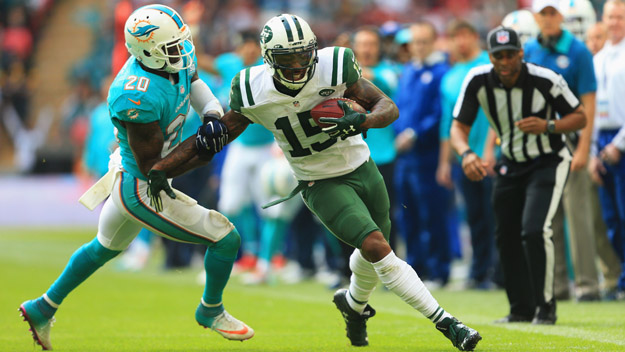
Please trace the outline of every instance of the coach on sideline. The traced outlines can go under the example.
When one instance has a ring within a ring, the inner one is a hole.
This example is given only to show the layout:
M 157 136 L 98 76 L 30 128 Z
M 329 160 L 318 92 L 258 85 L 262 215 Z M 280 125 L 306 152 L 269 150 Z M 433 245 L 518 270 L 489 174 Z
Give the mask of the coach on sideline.
M 476 67 L 468 73 L 454 111 L 454 119 L 451 130 L 451 145 L 462 158 L 462 168 L 467 177 L 476 182 L 487 175 L 484 163 L 469 147 L 467 139 L 480 105 L 500 140 L 502 157 L 495 168 L 497 174 L 493 196 L 496 240 L 505 277 L 505 285 L 510 307 L 510 314 L 496 322 L 500 323 L 519 322 L 531 322 L 535 324 L 554 324 L 556 320 L 556 303 L 553 295 L 554 255 L 551 222 L 561 198 L 568 174 L 572 156 L 564 142 L 562 134 L 584 128 L 586 119 L 579 101 L 571 91 L 562 77 L 549 69 L 523 62 L 523 52 L 517 33 L 509 28 L 497 27 L 488 34 L 487 43 L 491 64 Z

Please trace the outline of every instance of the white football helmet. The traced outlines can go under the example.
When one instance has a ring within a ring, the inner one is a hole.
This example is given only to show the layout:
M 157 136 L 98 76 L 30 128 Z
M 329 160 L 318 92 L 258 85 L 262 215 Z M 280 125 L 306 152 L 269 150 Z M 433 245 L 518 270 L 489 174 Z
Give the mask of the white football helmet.
M 523 9 L 519 10 L 516 10 L 506 15 L 502 21 L 502 25 L 505 27 L 511 28 L 515 30 L 519 36 L 522 45 L 524 45 L 529 39 L 537 37 L 540 31 L 539 27 L 535 21 L 533 13 L 528 10 Z
M 125 40 L 128 51 L 132 55 L 144 65 L 149 68 L 174 73 L 190 67 L 193 63 L 192 56 L 195 48 L 192 42 L 190 29 L 183 21 L 179 14 L 171 8 L 163 5 L 154 4 L 139 8 L 130 15 L 125 24 Z
M 316 37 L 307 22 L 298 16 L 289 14 L 281 14 L 269 20 L 265 25 L 260 35 L 261 54 L 272 76 L 286 87 L 292 90 L 299 90 L 313 77 L 316 65 L 318 61 L 317 52 L 318 43 Z
M 595 10 L 589 0 L 560 0 L 559 7 L 564 19 L 562 26 L 566 29 L 574 34 L 579 40 L 584 41 L 586 37 L 586 33 L 589 28 L 596 23 L 597 17 Z
M 283 197 L 286 196 L 297 186 L 297 182 L 285 157 L 281 156 L 282 157 L 274 157 L 263 164 L 260 171 L 260 183 L 265 194 L 270 197 L 275 196 Z

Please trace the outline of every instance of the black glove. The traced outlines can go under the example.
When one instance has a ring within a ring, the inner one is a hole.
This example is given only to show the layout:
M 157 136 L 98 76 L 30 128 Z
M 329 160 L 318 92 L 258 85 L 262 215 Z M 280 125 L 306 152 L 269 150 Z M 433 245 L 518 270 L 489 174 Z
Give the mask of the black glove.
M 164 171 L 151 169 L 147 174 L 148 178 L 148 195 L 150 199 L 151 204 L 157 212 L 161 212 L 163 209 L 162 201 L 160 197 L 160 192 L 163 191 L 171 198 L 175 200 L 176 196 L 169 184 L 167 180 L 166 174 Z
M 323 117 L 318 120 L 323 123 L 333 124 L 333 126 L 323 128 L 322 131 L 326 132 L 333 138 L 340 138 L 343 140 L 349 137 L 360 134 L 365 131 L 359 127 L 366 119 L 366 115 L 355 111 L 348 106 L 344 100 L 340 100 L 336 103 L 344 110 L 344 116 L 340 118 L 331 118 Z
M 210 159 L 214 154 L 222 150 L 224 146 L 228 143 L 228 130 L 226 125 L 217 117 L 213 115 L 204 115 L 204 121 L 205 123 L 198 128 L 196 135 L 196 147 L 198 150 L 200 158 L 204 160 Z

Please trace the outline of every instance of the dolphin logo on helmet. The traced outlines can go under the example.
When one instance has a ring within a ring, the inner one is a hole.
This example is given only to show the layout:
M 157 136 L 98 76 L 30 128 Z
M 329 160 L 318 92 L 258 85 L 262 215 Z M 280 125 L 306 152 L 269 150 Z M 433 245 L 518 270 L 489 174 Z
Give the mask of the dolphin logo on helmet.
M 135 37 L 147 37 L 154 31 L 160 28 L 160 27 L 154 25 L 148 24 L 148 25 L 141 27 L 137 28 L 133 33 L 130 29 L 127 29 L 130 34 Z

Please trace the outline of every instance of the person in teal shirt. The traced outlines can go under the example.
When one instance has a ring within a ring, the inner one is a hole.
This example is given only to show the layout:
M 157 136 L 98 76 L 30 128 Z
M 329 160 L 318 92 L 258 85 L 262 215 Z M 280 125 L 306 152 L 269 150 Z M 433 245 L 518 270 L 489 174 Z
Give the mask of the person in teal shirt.
M 382 59 L 381 42 L 381 37 L 376 27 L 364 27 L 354 32 L 352 43 L 354 53 L 361 67 L 363 77 L 368 79 L 388 96 L 392 98 L 395 94 L 398 82 L 396 67 L 393 63 Z M 384 179 L 387 186 L 391 207 L 395 204 L 393 183 L 396 154 L 397 154 L 394 144 L 395 134 L 392 124 L 384 128 L 369 130 L 365 140 L 369 147 L 372 157 L 379 169 Z M 391 230 L 390 241 L 392 247 L 395 243 L 396 231 L 392 226 Z
M 452 113 L 460 92 L 464 80 L 468 72 L 474 67 L 490 63 L 487 52 L 480 49 L 478 32 L 470 23 L 462 20 L 458 20 L 451 23 L 448 28 L 448 34 L 452 49 L 452 55 L 456 61 L 449 71 L 443 77 L 441 82 L 442 116 L 440 127 L 440 156 L 436 177 L 439 184 L 448 188 L 453 188 L 452 165 L 455 161 L 451 151 L 449 140 L 451 124 L 453 119 Z M 494 248 L 494 220 L 491 202 L 492 186 L 492 180 L 489 176 L 478 182 L 472 182 L 463 174 L 457 177 L 457 182 L 464 197 L 466 206 L 467 220 L 470 230 L 473 255 L 469 278 L 468 287 L 474 288 L 487 289 L 491 287 L 491 277 L 494 270 L 493 259 L 495 255 Z M 481 108 L 469 136 L 469 145 L 482 159 L 489 160 L 494 165 L 494 158 L 491 152 L 486 153 L 485 146 L 489 130 L 489 123 Z
M 292 214 L 283 205 L 263 211 L 260 206 L 269 202 L 268 196 L 256 185 L 256 181 L 261 179 L 261 170 L 264 164 L 273 160 L 272 147 L 274 140 L 273 134 L 260 124 L 251 124 L 240 136 L 227 147 L 225 157 L 221 174 L 218 207 L 241 231 L 242 239 L 242 255 L 236 266 L 239 271 L 253 270 L 251 274 L 244 276 L 243 283 L 252 284 L 268 282 L 271 258 L 282 246 Z M 223 84 L 216 90 L 216 96 L 227 110 L 232 78 L 244 68 L 263 64 L 257 33 L 242 32 L 237 39 L 238 43 L 234 51 L 221 54 L 214 59 L 211 71 L 221 78 Z

